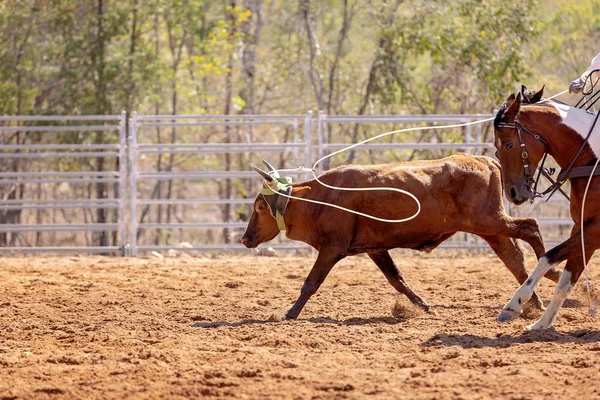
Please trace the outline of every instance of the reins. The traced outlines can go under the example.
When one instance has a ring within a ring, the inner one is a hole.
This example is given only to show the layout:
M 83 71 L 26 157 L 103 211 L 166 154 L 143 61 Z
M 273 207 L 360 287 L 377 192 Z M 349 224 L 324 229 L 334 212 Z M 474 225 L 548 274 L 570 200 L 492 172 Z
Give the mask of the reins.
M 600 77 L 592 82 L 592 76 L 596 73 L 600 72 L 600 69 L 591 72 L 587 77 L 583 87 L 590 81 L 590 90 L 582 92 L 583 96 L 577 103 L 574 107 L 584 109 L 588 111 L 600 100 L 600 88 L 594 93 L 596 87 L 600 81 Z M 586 97 L 592 95 L 588 98 Z

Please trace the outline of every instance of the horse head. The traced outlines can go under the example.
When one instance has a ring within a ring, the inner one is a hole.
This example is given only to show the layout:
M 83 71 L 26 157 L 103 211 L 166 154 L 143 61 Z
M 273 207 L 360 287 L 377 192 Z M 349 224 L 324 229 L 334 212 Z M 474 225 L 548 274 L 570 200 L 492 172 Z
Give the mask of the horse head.
M 513 203 L 518 205 L 534 198 L 534 181 L 533 176 L 539 163 L 546 151 L 544 142 L 540 140 L 538 136 L 525 129 L 520 123 L 518 118 L 522 103 L 527 104 L 535 103 L 541 99 L 543 92 L 543 88 L 537 92 L 530 91 L 523 87 L 521 92 L 516 95 L 511 94 L 503 104 L 498 112 L 494 121 L 494 144 L 496 148 L 496 155 L 502 166 L 502 176 L 504 188 L 507 198 Z M 527 97 L 522 99 L 522 93 Z

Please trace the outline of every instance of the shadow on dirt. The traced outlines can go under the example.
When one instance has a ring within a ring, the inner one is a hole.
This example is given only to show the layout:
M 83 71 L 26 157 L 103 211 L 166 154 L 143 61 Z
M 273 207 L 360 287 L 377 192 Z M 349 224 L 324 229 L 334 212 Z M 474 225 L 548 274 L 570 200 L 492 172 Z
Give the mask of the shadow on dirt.
M 524 332 L 517 336 L 501 335 L 496 338 L 489 338 L 472 335 L 437 334 L 419 345 L 423 347 L 459 346 L 463 348 L 482 348 L 486 347 L 499 348 L 506 348 L 516 344 L 548 342 L 563 344 L 568 343 L 575 343 L 580 344 L 600 342 L 600 331 L 596 330 L 581 330 L 570 333 L 560 333 L 553 329 L 541 331 L 532 331 Z
M 298 319 L 297 322 L 307 322 L 317 324 L 331 324 L 349 326 L 377 324 L 383 324 L 392 325 L 404 322 L 405 320 L 392 317 L 355 318 L 351 318 L 344 320 L 340 320 L 324 317 L 314 317 L 316 318 L 304 319 Z M 287 321 L 260 320 L 242 320 L 244 321 L 232 322 L 221 321 L 215 322 L 198 322 L 193 324 L 192 327 L 199 328 L 239 327 L 244 326 L 269 324 L 285 322 Z
M 315 323 L 325 323 L 341 325 L 350 326 L 360 325 L 379 324 L 384 324 L 393 325 L 401 323 L 405 321 L 404 319 L 399 319 L 392 317 L 383 317 L 361 318 L 351 318 L 344 320 L 339 320 L 323 317 L 318 318 L 311 318 L 304 321 Z
M 232 322 L 223 321 L 211 322 L 198 322 L 192 325 L 192 327 L 199 328 L 208 328 L 231 327 L 238 327 L 254 325 L 260 325 L 277 323 L 279 321 L 263 320 L 242 320 L 244 321 Z

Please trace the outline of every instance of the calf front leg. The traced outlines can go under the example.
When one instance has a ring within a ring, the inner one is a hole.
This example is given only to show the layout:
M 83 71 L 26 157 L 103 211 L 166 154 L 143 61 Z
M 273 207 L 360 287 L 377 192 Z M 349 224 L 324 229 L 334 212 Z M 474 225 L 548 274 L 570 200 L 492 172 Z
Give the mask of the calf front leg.
M 490 246 L 495 253 L 505 265 L 521 285 L 527 280 L 528 276 L 525 266 L 525 257 L 524 250 L 517 241 L 516 239 L 502 236 L 480 235 Z M 543 309 L 543 304 L 535 292 L 533 292 L 530 302 L 538 309 Z
M 345 257 L 345 253 L 332 249 L 324 248 L 322 247 L 314 264 L 302 287 L 300 296 L 299 297 L 294 304 L 283 317 L 283 319 L 296 319 L 309 299 L 319 288 L 333 267 L 337 262 Z

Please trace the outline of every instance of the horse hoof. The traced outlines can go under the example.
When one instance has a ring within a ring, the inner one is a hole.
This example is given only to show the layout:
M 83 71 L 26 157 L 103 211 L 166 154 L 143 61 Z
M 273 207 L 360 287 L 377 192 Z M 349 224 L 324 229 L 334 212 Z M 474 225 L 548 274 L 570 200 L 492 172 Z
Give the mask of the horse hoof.
M 502 323 L 510 321 L 516 318 L 520 313 L 517 312 L 512 310 L 507 309 L 503 309 L 497 318 L 497 321 Z
M 541 330 L 550 329 L 553 327 L 551 326 L 546 326 L 538 321 L 538 322 L 535 323 L 530 325 L 525 326 L 524 330 L 527 331 L 534 331 Z

